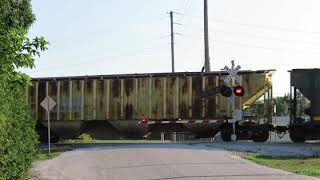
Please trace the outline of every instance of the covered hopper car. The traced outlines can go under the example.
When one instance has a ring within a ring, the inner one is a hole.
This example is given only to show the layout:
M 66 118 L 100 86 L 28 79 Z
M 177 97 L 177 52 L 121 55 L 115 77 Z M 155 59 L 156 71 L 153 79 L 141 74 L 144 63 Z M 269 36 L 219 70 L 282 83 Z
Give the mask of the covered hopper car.
M 289 71 L 291 75 L 291 79 L 290 84 L 291 84 L 290 93 L 291 100 L 290 107 L 290 122 L 289 129 L 290 137 L 293 142 L 303 142 L 307 140 L 320 140 L 320 69 L 294 69 Z M 299 104 L 297 99 L 298 97 L 298 93 L 302 94 L 305 97 L 310 101 L 309 107 L 305 109 L 303 113 L 298 113 L 298 108 Z
M 33 118 L 37 121 L 37 130 L 40 135 L 40 140 L 46 141 L 47 113 L 39 104 L 46 96 L 50 96 L 57 104 L 51 112 L 51 121 L 52 141 L 58 141 L 59 139 L 74 138 L 83 133 L 88 133 L 97 139 L 140 138 L 149 133 L 155 134 L 162 131 L 175 132 L 190 132 L 199 137 L 212 137 L 222 130 L 224 140 L 229 140 L 230 132 L 228 121 L 231 117 L 232 111 L 226 97 L 216 92 L 218 87 L 224 84 L 224 80 L 228 74 L 222 71 L 208 73 L 194 72 L 141 74 L 107 75 L 64 77 L 32 78 L 32 86 L 27 88 L 27 100 L 31 108 Z M 272 70 L 261 70 L 257 71 L 239 71 L 240 83 L 245 89 L 245 96 L 236 98 L 236 108 L 245 111 L 262 96 L 268 94 L 269 100 L 272 95 Z M 257 128 L 247 128 L 257 125 L 267 125 L 272 117 L 268 115 L 271 110 L 272 105 L 268 105 L 265 114 L 265 121 L 261 121 L 254 118 L 250 120 L 250 126 L 245 126 L 245 123 L 239 123 L 239 137 L 261 141 L 261 137 L 265 137 L 266 131 L 252 131 Z M 203 92 L 211 92 L 213 96 L 205 97 Z M 141 126 L 141 122 L 149 122 Z

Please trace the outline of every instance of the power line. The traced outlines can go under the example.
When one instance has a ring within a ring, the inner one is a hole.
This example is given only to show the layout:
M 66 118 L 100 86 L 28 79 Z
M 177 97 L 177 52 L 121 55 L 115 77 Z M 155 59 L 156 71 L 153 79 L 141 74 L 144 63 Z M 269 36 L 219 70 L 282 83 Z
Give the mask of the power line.
M 281 51 L 281 52 L 285 50 L 294 53 L 299 53 L 316 55 L 320 55 L 320 52 L 316 51 L 310 51 L 293 48 L 290 48 L 290 46 L 274 48 L 263 46 L 265 45 L 250 44 L 241 42 L 231 41 L 219 40 L 215 39 L 217 40 L 211 41 L 215 44 L 223 45 L 228 46 L 235 46 L 245 48 L 251 48 L 262 49 L 266 51 Z M 228 33 L 227 31 L 219 30 L 215 31 L 218 32 L 224 32 Z M 279 39 L 275 38 L 270 40 L 277 40 L 281 41 L 283 39 Z M 262 39 L 269 39 L 266 37 Z M 300 42 L 298 41 L 292 40 L 295 42 Z M 184 35 L 187 37 L 188 37 L 188 35 Z M 290 42 L 291 40 L 287 40 Z M 319 48 L 315 48 L 313 49 L 317 49 Z M 219 43 L 222 42 L 221 44 Z M 189 36 L 190 38 L 190 35 Z
M 300 32 L 304 33 L 306 32 L 314 34 L 320 34 L 320 32 L 312 31 L 308 31 L 300 29 L 288 27 L 281 27 L 269 25 L 253 24 L 248 23 L 244 23 L 233 21 L 226 21 L 221 19 L 213 18 L 211 20 L 221 23 L 230 24 L 235 24 L 243 26 L 254 27 L 264 29 L 271 29 L 279 31 Z
M 191 6 L 190 0 L 185 0 L 185 4 L 184 9 L 182 12 L 183 12 L 181 17 L 177 20 L 177 22 L 181 22 L 187 12 L 188 8 L 189 10 L 190 4 Z
M 276 37 L 268 37 L 261 35 L 260 35 L 249 33 L 237 31 L 237 33 L 243 34 L 241 35 L 244 36 L 251 38 L 253 37 L 254 38 L 269 40 L 274 40 L 283 42 L 292 43 L 292 42 L 299 43 L 311 44 L 312 45 L 320 46 L 320 42 L 307 41 L 301 40 L 284 39 Z M 214 32 L 218 32 L 234 34 L 235 32 L 228 31 L 216 29 L 215 28 Z
M 142 54 L 146 52 L 150 52 L 150 50 L 158 49 L 158 47 L 149 47 L 147 48 L 138 50 L 134 52 L 119 56 L 115 56 L 105 57 L 107 56 L 101 57 L 97 57 L 92 60 L 92 57 L 88 57 L 86 58 L 88 59 L 90 58 L 90 61 L 87 60 L 79 62 L 68 64 L 59 65 L 55 66 L 48 66 L 37 70 L 35 69 L 29 69 L 27 70 L 33 73 L 38 72 L 49 71 L 47 70 L 57 71 L 57 69 L 68 69 L 73 68 L 79 66 L 90 64 L 94 64 L 101 63 L 107 59 L 111 59 L 113 60 L 125 57 L 138 56 L 136 55 Z
M 253 48 L 262 49 L 268 51 L 282 51 L 287 49 L 279 48 L 273 48 L 257 45 L 246 44 L 241 42 L 241 43 L 233 41 L 220 41 L 224 43 L 218 45 L 240 46 L 239 47 Z M 320 55 L 320 52 L 308 52 L 303 50 L 295 49 L 291 49 L 293 50 L 289 52 L 302 53 L 307 54 Z M 214 41 L 213 43 L 219 43 L 218 41 Z
M 262 35 L 260 35 L 252 33 L 248 33 L 239 31 L 235 32 L 218 29 L 215 29 L 214 32 L 220 32 L 228 34 L 232 34 L 236 35 L 237 33 L 242 34 L 239 36 L 245 36 L 250 38 L 259 39 L 265 40 L 278 41 L 282 43 L 287 43 L 291 44 L 292 43 L 307 44 L 309 48 L 310 47 L 316 49 L 318 49 L 320 45 L 320 42 L 309 41 L 303 40 L 298 40 L 286 39 L 278 37 L 270 37 Z M 184 36 L 188 36 L 191 37 L 188 34 Z
M 227 24 L 231 24 L 243 26 L 250 27 L 250 28 L 253 27 L 266 30 L 267 29 L 272 30 L 270 29 L 277 31 L 296 32 L 303 33 L 308 33 L 320 35 L 320 31 L 309 31 L 304 29 L 300 29 L 289 27 L 282 27 L 269 25 L 253 24 L 249 23 L 245 23 L 234 21 L 226 20 L 215 18 L 209 18 L 210 21 L 213 21 L 217 23 Z M 186 16 L 197 19 L 201 19 L 203 18 L 199 16 L 195 16 L 186 14 L 183 16 Z

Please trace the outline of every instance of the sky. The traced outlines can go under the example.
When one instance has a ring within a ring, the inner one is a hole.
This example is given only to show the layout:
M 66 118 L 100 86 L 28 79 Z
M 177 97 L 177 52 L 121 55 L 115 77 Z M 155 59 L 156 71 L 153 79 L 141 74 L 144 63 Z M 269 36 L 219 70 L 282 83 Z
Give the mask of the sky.
M 175 32 L 182 35 L 175 35 L 175 67 L 177 72 L 201 71 L 204 61 L 203 24 L 203 0 L 94 0 L 31 0 L 32 6 L 37 20 L 32 26 L 28 35 L 31 38 L 38 36 L 44 36 L 50 43 L 47 51 L 42 53 L 41 57 L 36 59 L 36 67 L 30 70 L 26 69 L 21 70 L 32 77 L 68 76 L 81 75 L 116 74 L 166 72 L 171 72 L 170 35 L 170 26 L 169 11 L 174 11 L 174 21 L 183 25 L 174 24 Z M 275 69 L 273 80 L 274 96 L 280 96 L 289 91 L 289 75 L 288 70 L 296 68 L 318 68 L 320 64 L 320 13 L 318 9 L 320 1 L 314 0 L 208 0 L 209 18 L 209 35 L 211 66 L 211 71 L 218 71 L 233 60 L 245 70 Z

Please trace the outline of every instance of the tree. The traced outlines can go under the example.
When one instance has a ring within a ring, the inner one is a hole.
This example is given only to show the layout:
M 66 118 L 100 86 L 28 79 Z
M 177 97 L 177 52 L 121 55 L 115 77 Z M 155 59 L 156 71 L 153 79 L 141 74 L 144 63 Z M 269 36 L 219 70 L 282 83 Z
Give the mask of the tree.
M 19 68 L 34 68 L 34 56 L 39 56 L 41 51 L 45 50 L 48 43 L 43 37 L 37 38 L 30 40 L 26 37 L 27 31 L 35 19 L 31 9 L 30 0 L 0 0 L 0 87 L 0 179 L 28 179 L 28 174 L 33 158 L 35 146 L 37 142 L 37 138 L 35 130 L 35 121 L 31 118 L 31 114 L 25 98 L 25 90 L 26 86 L 30 85 L 30 78 L 25 74 L 18 71 Z
M 274 106 L 275 104 L 276 108 L 276 116 L 286 116 L 290 113 L 288 113 L 289 109 L 289 105 L 290 101 L 289 95 L 283 95 L 285 96 L 273 98 L 271 101 L 272 104 L 270 105 Z M 262 99 L 261 99 L 254 103 L 254 104 L 252 107 L 259 116 L 264 115 L 265 112 L 267 112 L 267 107 Z
M 35 20 L 35 18 L 32 12 L 32 9 L 30 4 L 30 0 L 0 0 L 0 17 L 1 21 L 0 22 L 0 26 L 2 31 L 7 31 L 11 29 L 16 29 L 21 28 L 27 31 Z
M 286 116 L 290 113 L 288 113 L 289 105 L 289 97 L 290 96 L 286 95 L 282 97 L 277 97 L 273 99 L 273 102 L 276 107 L 276 116 Z
M 302 116 L 306 116 L 305 110 L 307 110 L 310 106 L 310 102 L 302 93 L 298 91 L 296 95 L 297 103 L 297 116 L 302 117 Z
M 288 94 L 286 94 L 282 97 L 277 97 L 273 99 L 274 106 L 275 104 L 276 106 L 276 115 L 279 116 L 285 116 L 289 115 L 289 111 L 290 103 L 294 103 L 292 102 L 290 102 L 290 95 Z M 297 109 L 296 109 L 298 117 L 299 116 L 305 116 L 305 110 L 310 106 L 310 102 L 303 94 L 298 91 L 296 95 L 297 103 Z

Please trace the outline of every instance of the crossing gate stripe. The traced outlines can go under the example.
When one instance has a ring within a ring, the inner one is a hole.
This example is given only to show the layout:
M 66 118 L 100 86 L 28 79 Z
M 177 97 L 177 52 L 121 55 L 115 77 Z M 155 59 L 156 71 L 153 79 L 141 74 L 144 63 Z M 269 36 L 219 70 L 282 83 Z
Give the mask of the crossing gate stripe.
M 182 121 L 177 121 L 177 123 L 182 123 L 180 124 L 188 123 L 188 120 L 180 120 Z
M 150 121 L 146 121 L 142 122 L 140 120 L 139 124 L 150 124 L 148 125 L 157 124 L 185 124 L 192 123 L 197 124 L 204 123 L 208 124 L 209 123 L 222 123 L 226 121 L 227 120 L 222 119 L 219 119 L 215 120 L 175 120 L 169 121 L 167 120 L 163 121 L 159 120 L 155 121 L 154 120 Z

